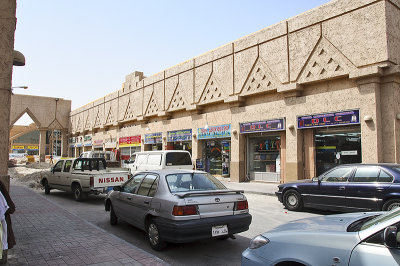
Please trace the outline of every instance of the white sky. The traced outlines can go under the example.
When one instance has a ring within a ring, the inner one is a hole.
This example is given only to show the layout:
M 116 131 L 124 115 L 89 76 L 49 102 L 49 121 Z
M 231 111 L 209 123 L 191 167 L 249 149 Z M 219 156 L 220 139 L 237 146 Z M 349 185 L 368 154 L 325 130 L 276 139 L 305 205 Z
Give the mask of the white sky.
M 125 80 L 125 76 L 134 71 L 143 71 L 145 76 L 150 76 L 158 72 L 249 34 L 328 2 L 328 0 L 283 0 L 279 1 L 265 0 L 203 0 L 199 1 L 179 0 L 158 0 L 148 1 L 126 0 L 17 0 L 17 25 L 15 39 L 15 49 L 21 51 L 26 56 L 26 67 L 14 67 L 13 78 L 13 86 L 29 86 L 28 90 L 14 89 L 14 93 L 64 98 L 72 101 L 72 110 L 119 89 Z

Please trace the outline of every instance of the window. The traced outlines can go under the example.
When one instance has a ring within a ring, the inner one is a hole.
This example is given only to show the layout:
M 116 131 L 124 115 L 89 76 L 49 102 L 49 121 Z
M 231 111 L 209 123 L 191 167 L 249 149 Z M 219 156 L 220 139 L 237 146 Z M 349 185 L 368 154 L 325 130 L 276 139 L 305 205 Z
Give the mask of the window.
M 391 182 L 393 181 L 393 177 L 387 173 L 385 171 L 381 170 L 379 175 L 378 182 Z
M 65 161 L 61 160 L 60 161 L 59 160 L 55 166 L 54 165 L 53 172 L 61 172 L 62 170 L 63 162 Z
M 145 154 L 141 154 L 137 155 L 135 162 L 136 165 L 146 164 L 147 160 L 147 155 Z
M 137 193 L 139 195 L 148 196 L 151 188 L 153 184 L 157 178 L 157 176 L 149 174 L 150 175 L 147 175 L 140 185 L 140 186 Z
M 353 169 L 352 167 L 338 167 L 340 168 L 335 168 L 335 169 L 327 173 L 321 180 L 323 182 L 346 182 L 351 174 Z
M 140 175 L 136 175 L 132 178 L 125 184 L 123 188 L 123 192 L 131 193 L 135 193 L 137 188 L 144 177 L 146 175 L 142 174 L 138 174 Z
M 64 167 L 63 172 L 69 172 L 72 164 L 72 161 L 71 160 L 67 160 L 66 162 L 65 160 L 65 164 Z
M 189 191 L 194 191 L 215 190 L 226 189 L 226 187 L 218 180 L 210 174 L 201 174 L 197 173 L 189 174 L 184 173 L 180 174 L 174 174 L 166 176 L 166 180 L 169 187 L 171 193 Z
M 180 165 L 192 165 L 190 154 L 185 152 L 168 152 L 166 155 L 166 164 L 167 166 Z
M 160 154 L 149 154 L 147 162 L 148 165 L 161 165 L 161 163 L 162 155 Z
M 380 171 L 380 169 L 376 167 L 358 167 L 356 170 L 355 174 L 352 181 L 355 182 L 376 182 Z

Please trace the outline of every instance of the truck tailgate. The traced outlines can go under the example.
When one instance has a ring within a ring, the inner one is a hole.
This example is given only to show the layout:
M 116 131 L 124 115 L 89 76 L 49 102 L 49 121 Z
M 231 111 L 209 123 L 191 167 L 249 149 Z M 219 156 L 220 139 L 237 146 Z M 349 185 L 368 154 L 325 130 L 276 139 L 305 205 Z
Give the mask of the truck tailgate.
M 94 174 L 93 177 L 94 185 L 93 183 L 93 188 L 108 187 L 121 185 L 128 180 L 129 176 L 128 172 L 110 172 L 108 173 Z

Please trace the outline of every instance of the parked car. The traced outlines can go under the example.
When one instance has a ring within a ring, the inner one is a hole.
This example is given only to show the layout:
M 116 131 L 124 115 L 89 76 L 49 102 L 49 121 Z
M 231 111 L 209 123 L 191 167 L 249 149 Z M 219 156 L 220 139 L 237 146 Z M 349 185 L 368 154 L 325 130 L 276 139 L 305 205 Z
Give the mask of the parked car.
M 128 170 L 124 171 L 111 171 L 106 168 L 106 161 L 102 158 L 79 158 L 75 159 L 64 159 L 60 160 L 52 167 L 50 172 L 43 174 L 41 182 L 45 190 L 45 194 L 49 194 L 51 189 L 56 189 L 73 192 L 75 200 L 80 201 L 86 198 L 87 194 L 98 194 L 106 192 L 114 186 L 120 185 L 124 183 L 128 180 L 130 175 Z
M 400 209 L 396 209 L 390 212 L 380 212 L 352 213 L 322 216 L 293 221 L 278 227 L 270 231 L 257 236 L 251 240 L 249 247 L 242 254 L 242 265 L 271 265 L 284 266 L 293 265 L 297 266 L 306 265 L 357 265 L 370 266 L 383 265 L 387 266 L 398 265 L 400 256 Z
M 109 192 L 105 201 L 105 209 L 110 212 L 110 225 L 116 225 L 119 218 L 147 232 L 150 245 L 154 250 L 161 250 L 166 246 L 166 242 L 182 243 L 205 239 L 230 237 L 234 234 L 248 230 L 252 218 L 249 213 L 247 200 L 242 190 L 229 190 L 218 180 L 208 173 L 200 171 L 179 169 L 165 169 L 138 173 L 121 186 L 114 187 L 114 190 Z
M 132 155 L 129 160 L 124 161 L 125 165 L 130 169 L 132 174 L 140 171 L 144 171 L 166 169 L 187 169 L 191 170 L 194 169 L 190 153 L 188 151 L 180 150 L 166 150 L 162 151 L 153 151 L 137 152 Z
M 330 210 L 349 211 L 362 211 L 391 210 L 400 206 L 400 164 L 350 164 L 348 165 L 340 165 L 311 180 L 304 180 L 301 182 L 282 184 L 278 186 L 278 192 L 276 192 L 278 199 L 289 210 L 298 211 L 305 207 Z

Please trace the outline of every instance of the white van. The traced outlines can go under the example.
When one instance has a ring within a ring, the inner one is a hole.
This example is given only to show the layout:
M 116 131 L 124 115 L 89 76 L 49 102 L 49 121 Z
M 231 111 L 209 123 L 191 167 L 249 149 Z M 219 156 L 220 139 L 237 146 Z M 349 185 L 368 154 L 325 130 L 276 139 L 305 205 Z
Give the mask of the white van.
M 188 151 L 178 150 L 165 150 L 163 151 L 153 151 L 139 152 L 135 153 L 131 156 L 129 160 L 124 161 L 125 165 L 129 168 L 132 174 L 135 174 L 136 172 L 149 170 L 170 169 L 193 169 L 192 159 L 190 154 Z

